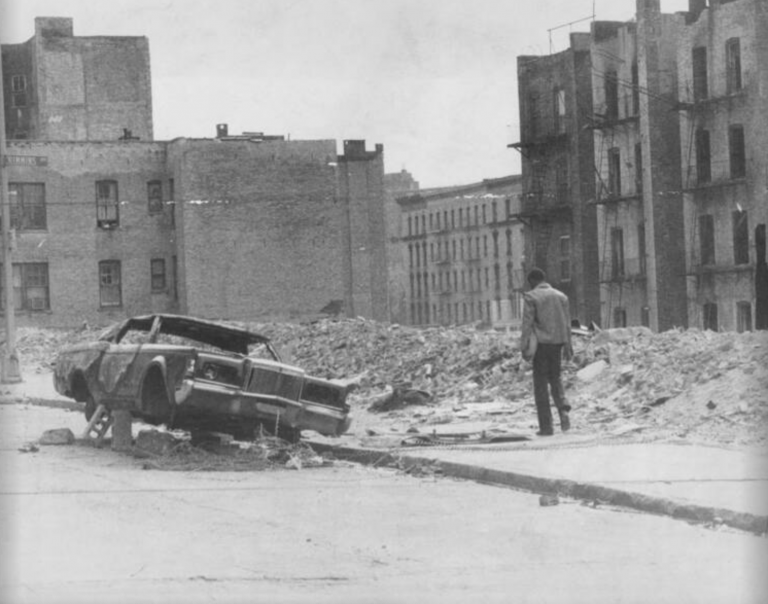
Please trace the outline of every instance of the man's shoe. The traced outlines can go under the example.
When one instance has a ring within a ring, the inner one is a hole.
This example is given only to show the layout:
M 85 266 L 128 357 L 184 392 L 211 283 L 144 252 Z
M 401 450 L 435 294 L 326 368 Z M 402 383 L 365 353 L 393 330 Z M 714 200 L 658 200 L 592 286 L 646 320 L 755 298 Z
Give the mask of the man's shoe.
M 561 429 L 564 433 L 571 429 L 569 416 L 567 411 L 560 411 L 560 419 Z
M 535 434 L 538 436 L 551 436 L 555 433 L 554 432 L 553 430 L 550 431 L 540 430 Z

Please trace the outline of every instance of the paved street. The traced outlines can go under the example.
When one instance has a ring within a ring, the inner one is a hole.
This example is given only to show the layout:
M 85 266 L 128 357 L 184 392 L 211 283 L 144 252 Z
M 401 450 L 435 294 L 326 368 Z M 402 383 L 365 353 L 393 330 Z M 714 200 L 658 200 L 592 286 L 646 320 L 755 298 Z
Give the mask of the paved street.
M 44 447 L 37 453 L 20 453 L 17 447 L 49 428 L 70 426 L 77 435 L 84 424 L 79 414 L 31 406 L 0 405 L 0 455 L 3 555 L 1 602 L 12 604 L 56 602 L 454 602 L 764 602 L 763 573 L 768 555 L 768 539 L 728 530 L 710 530 L 667 518 L 589 507 L 567 501 L 556 507 L 540 507 L 538 496 L 501 488 L 439 478 L 415 478 L 384 470 L 339 463 L 331 468 L 268 472 L 165 472 L 141 469 L 140 461 L 124 455 L 80 446 Z

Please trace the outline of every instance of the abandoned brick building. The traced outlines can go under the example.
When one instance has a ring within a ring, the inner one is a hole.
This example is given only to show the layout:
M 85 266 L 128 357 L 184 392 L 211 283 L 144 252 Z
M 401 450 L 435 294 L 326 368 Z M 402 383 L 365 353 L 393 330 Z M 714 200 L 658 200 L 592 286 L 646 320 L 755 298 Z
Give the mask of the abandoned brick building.
M 99 325 L 129 315 L 147 312 L 180 312 L 215 318 L 272 320 L 316 316 L 321 312 L 387 319 L 387 278 L 382 146 L 368 152 L 364 141 L 346 141 L 341 155 L 334 140 L 299 141 L 254 132 L 232 137 L 222 124 L 213 138 L 153 141 L 148 46 L 145 38 L 73 37 L 71 18 L 37 18 L 34 38 L 23 44 L 2 46 L 11 220 L 13 276 L 17 319 L 21 324 L 66 326 L 88 321 Z
M 396 199 L 402 211 L 399 239 L 403 265 L 407 266 L 406 298 L 409 323 L 418 325 L 431 324 L 452 324 L 479 321 L 498 327 L 519 325 L 522 308 L 522 224 L 519 218 L 520 210 L 521 176 L 514 175 L 462 186 L 425 190 Z
M 519 147 L 523 157 L 523 214 L 531 220 L 527 235 L 527 266 L 538 264 L 553 277 L 553 282 L 576 299 L 574 311 L 581 320 L 594 320 L 604 327 L 646 325 L 656 330 L 683 327 L 745 331 L 768 319 L 759 267 L 765 266 L 764 231 L 768 216 L 766 147 L 768 132 L 768 70 L 762 68 L 768 61 L 768 5 L 759 0 L 691 0 L 687 13 L 662 14 L 659 0 L 638 0 L 634 22 L 593 22 L 589 34 L 571 34 L 569 50 L 545 57 L 520 57 L 518 64 L 522 132 Z M 570 236 L 571 261 L 587 265 L 565 281 L 559 271 L 558 242 Z

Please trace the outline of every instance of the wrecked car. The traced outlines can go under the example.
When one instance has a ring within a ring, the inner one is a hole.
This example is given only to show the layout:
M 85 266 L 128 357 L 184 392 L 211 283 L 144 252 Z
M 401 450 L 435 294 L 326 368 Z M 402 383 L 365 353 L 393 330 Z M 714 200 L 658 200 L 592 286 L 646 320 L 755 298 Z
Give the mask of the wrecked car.
M 302 430 L 313 430 L 324 435 L 341 435 L 351 423 L 346 386 L 308 375 L 302 369 L 284 363 L 268 338 L 241 328 L 217 322 L 179 315 L 152 314 L 130 318 L 107 329 L 95 341 L 68 346 L 59 352 L 55 363 L 54 386 L 60 394 L 85 403 L 86 418 L 90 420 L 100 404 L 109 410 L 128 409 L 134 417 L 155 425 L 165 424 L 169 429 L 228 433 L 241 440 L 251 440 L 263 432 L 294 440 L 298 439 Z

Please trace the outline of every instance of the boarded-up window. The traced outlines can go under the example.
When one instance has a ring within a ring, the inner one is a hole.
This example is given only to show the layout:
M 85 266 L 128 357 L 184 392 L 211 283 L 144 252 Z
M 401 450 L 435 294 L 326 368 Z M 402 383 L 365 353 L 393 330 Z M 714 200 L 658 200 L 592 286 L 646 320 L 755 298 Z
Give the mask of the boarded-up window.
M 621 185 L 621 157 L 619 148 L 610 148 L 608 156 L 609 180 L 609 192 L 611 196 L 620 196 L 622 188 Z

